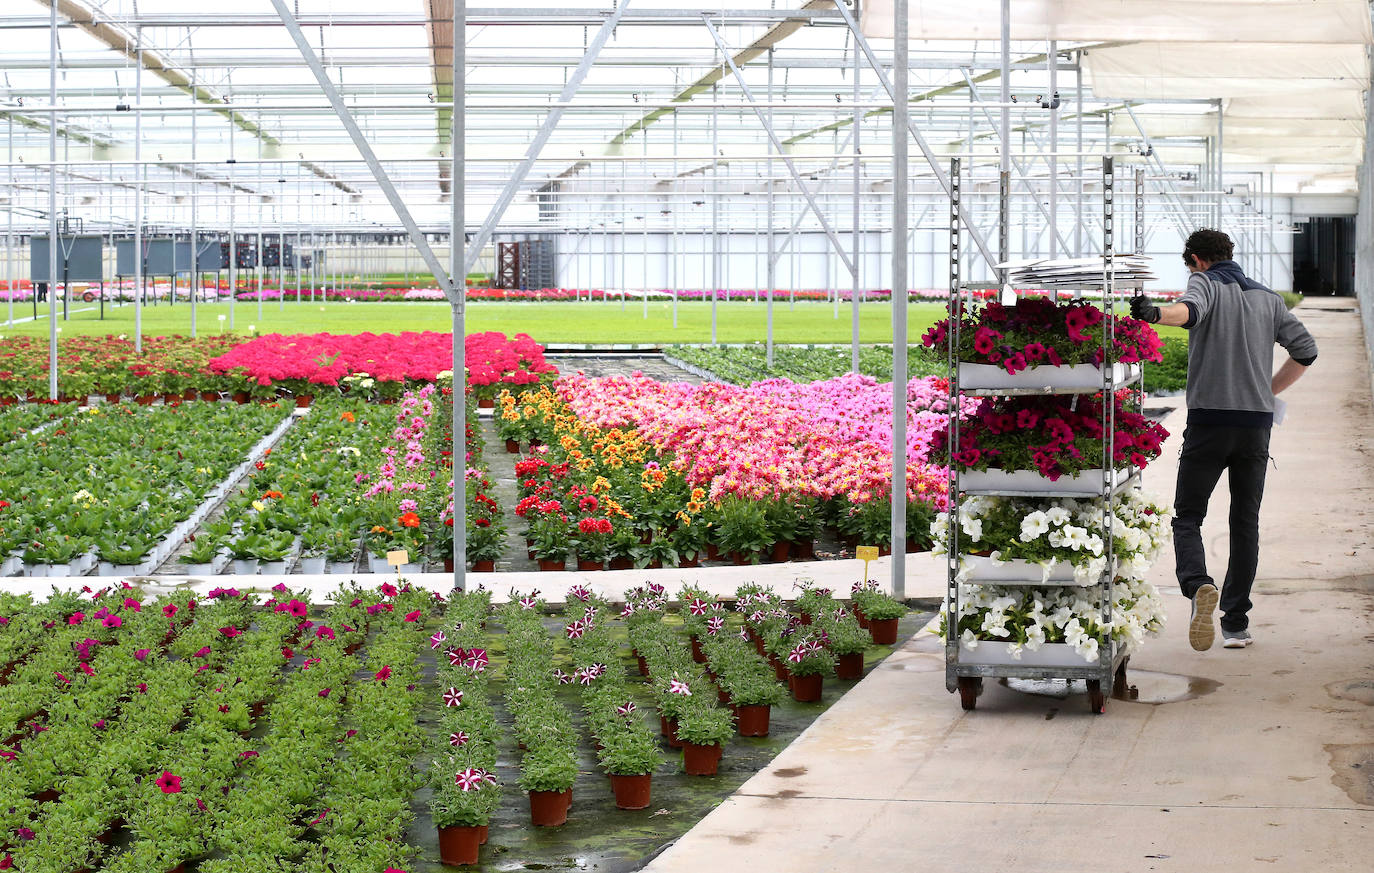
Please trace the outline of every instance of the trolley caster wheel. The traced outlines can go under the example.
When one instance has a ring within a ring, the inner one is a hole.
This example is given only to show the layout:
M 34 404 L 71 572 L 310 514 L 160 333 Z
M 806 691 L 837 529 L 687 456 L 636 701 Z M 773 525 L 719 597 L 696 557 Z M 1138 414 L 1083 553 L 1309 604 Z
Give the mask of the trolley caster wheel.
M 1091 712 L 1095 714 L 1101 714 L 1105 712 L 1105 697 L 1102 689 L 1100 680 L 1087 680 L 1087 687 L 1089 698 Z
M 958 689 L 963 710 L 970 711 L 975 710 L 977 697 L 982 693 L 983 681 L 981 677 L 958 677 Z
M 1134 701 L 1139 699 L 1139 688 L 1128 683 L 1126 668 L 1129 661 L 1129 656 L 1117 667 L 1112 686 L 1112 696 L 1117 699 Z

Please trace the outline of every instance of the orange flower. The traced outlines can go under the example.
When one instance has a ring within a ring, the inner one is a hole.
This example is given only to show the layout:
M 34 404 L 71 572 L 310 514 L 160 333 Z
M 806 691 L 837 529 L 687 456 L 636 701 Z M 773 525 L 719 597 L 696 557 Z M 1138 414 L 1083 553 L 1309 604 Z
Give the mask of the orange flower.
M 388 529 L 379 525 L 375 525 L 371 530 L 372 533 L 376 533 L 385 534 L 389 533 Z
M 406 512 L 400 516 L 399 523 L 405 527 L 414 528 L 420 526 L 420 517 L 414 512 Z
M 280 498 L 283 496 L 282 492 L 274 490 L 268 490 L 263 493 L 262 499 L 271 499 Z
M 346 421 L 351 423 L 355 421 L 355 415 L 350 411 L 345 411 L 340 414 L 340 420 Z

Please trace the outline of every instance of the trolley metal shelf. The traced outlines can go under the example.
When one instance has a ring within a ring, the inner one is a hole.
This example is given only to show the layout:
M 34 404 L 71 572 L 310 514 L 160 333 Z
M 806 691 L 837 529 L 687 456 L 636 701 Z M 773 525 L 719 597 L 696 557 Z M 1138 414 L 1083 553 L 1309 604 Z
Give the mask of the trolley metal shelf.
M 1000 642 L 981 642 L 990 647 L 986 655 L 964 654 L 958 627 L 960 588 L 965 585 L 1078 587 L 1095 593 L 1101 625 L 1106 626 L 1112 618 L 1112 588 L 1118 565 L 1110 536 L 1104 538 L 1105 566 L 1099 578 L 1087 584 L 1062 577 L 1050 583 L 1041 578 L 999 579 L 1000 573 L 980 571 L 981 578 L 961 580 L 960 524 L 950 524 L 945 612 L 946 632 L 946 686 L 952 692 L 958 690 L 963 709 L 974 710 L 984 678 L 1085 680 L 1093 713 L 1105 712 L 1105 701 L 1114 688 L 1126 692 L 1126 666 L 1129 658 L 1123 645 L 1109 637 L 1101 644 L 1095 664 L 1067 654 L 1063 645 L 1035 652 L 1022 650 L 1019 662 L 1012 658 Z M 950 371 L 949 444 L 951 453 L 958 451 L 961 396 L 1004 397 L 1112 393 L 1140 382 L 1143 368 L 1114 363 L 1110 341 L 1115 315 L 1110 306 L 1119 290 L 1141 290 L 1144 281 L 1133 277 L 1119 282 L 1114 275 L 1113 204 L 1114 162 L 1108 155 L 1103 158 L 1103 267 L 1101 283 L 1046 284 L 1045 289 L 1093 292 L 1101 296 L 1109 326 L 1102 343 L 1102 368 L 1093 368 L 1097 378 L 1058 378 L 1058 385 L 1029 386 L 1024 375 L 1012 385 L 993 384 L 996 375 L 983 369 L 970 370 L 955 359 L 965 290 L 1001 290 L 1007 283 L 960 283 L 960 159 L 951 159 L 950 282 L 951 332 L 948 357 Z M 1117 494 L 1140 481 L 1139 470 L 1124 476 L 1108 468 L 1082 489 L 1024 487 L 1024 483 L 1008 482 L 1007 487 L 962 489 L 957 471 L 951 477 L 949 514 L 957 521 L 961 499 L 976 495 L 1045 498 L 1101 498 L 1104 517 L 1111 512 Z M 1103 403 L 1103 459 L 1111 459 L 1111 436 L 1115 431 L 1115 405 Z M 1004 575 L 1034 577 L 1033 571 L 1018 567 Z M 1000 188 L 1006 198 L 1009 178 L 1004 174 Z M 964 387 L 964 380 L 979 387 Z

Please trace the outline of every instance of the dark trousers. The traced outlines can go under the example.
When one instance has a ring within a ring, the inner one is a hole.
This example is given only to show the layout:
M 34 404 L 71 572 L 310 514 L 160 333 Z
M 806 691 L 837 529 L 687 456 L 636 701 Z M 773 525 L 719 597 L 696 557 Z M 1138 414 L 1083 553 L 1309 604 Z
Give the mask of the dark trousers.
M 1182 592 L 1191 599 L 1201 585 L 1214 582 L 1207 572 L 1201 529 L 1210 497 L 1223 470 L 1227 470 L 1231 500 L 1229 516 L 1230 545 L 1228 566 L 1220 595 L 1222 631 L 1239 631 L 1248 628 L 1248 613 L 1252 606 L 1250 595 L 1257 567 L 1259 544 L 1259 515 L 1269 454 L 1270 427 L 1235 427 L 1190 424 L 1186 427 L 1177 480 L 1173 526 L 1177 576 Z

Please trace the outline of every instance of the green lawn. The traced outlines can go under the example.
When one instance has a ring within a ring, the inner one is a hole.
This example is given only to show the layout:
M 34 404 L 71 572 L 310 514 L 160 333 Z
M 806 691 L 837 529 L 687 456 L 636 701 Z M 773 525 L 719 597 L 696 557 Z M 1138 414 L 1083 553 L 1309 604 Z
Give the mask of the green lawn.
M 712 336 L 710 303 L 678 303 L 678 326 L 674 329 L 671 302 L 650 302 L 646 319 L 642 302 L 617 303 L 479 303 L 467 307 L 467 332 L 498 331 L 511 335 L 524 331 L 541 343 L 652 344 L 709 342 Z M 261 318 L 256 303 L 234 303 L 235 331 L 302 333 L 325 331 L 336 333 L 393 332 L 408 330 L 451 330 L 451 308 L 441 303 L 263 303 Z M 793 310 L 785 303 L 774 304 L 774 337 L 778 343 L 845 343 L 850 340 L 850 307 L 842 304 L 838 320 L 830 304 L 800 301 Z M 723 343 L 763 341 L 766 330 L 766 304 L 732 303 L 718 305 L 718 340 Z M 132 334 L 135 319 L 132 306 L 108 309 L 102 322 L 97 309 L 72 313 L 68 321 L 58 321 L 63 334 Z M 164 305 L 143 307 L 142 322 L 144 335 L 189 334 L 190 304 L 178 303 L 175 308 Z M 861 306 L 860 324 L 861 342 L 891 342 L 890 310 L 887 304 L 872 303 Z M 910 304 L 907 330 L 913 340 L 946 312 L 942 303 Z M 205 334 L 228 330 L 228 303 L 197 306 L 198 333 Z M 0 328 L 0 334 L 47 335 L 47 311 L 40 307 L 40 321 Z M 16 305 L 16 318 L 31 313 L 28 306 Z M 0 307 L 0 324 L 6 311 Z
M 703 343 L 711 341 L 710 303 L 678 303 L 678 326 L 674 329 L 671 302 L 650 302 L 646 319 L 642 303 L 579 303 L 505 303 L 481 302 L 468 305 L 466 332 L 498 331 L 511 335 L 524 331 L 543 344 L 644 344 Z M 234 303 L 234 327 L 237 332 L 332 333 L 393 332 L 408 330 L 451 330 L 450 307 L 441 303 L 263 303 L 260 318 L 257 303 Z M 798 302 L 793 310 L 784 302 L 774 306 L 774 338 L 779 343 L 848 343 L 851 335 L 849 305 L 842 305 L 837 319 L 830 303 Z M 766 331 L 766 304 L 732 303 L 718 305 L 717 336 L 721 343 L 763 342 Z M 62 334 L 131 334 L 135 326 L 132 306 L 107 309 L 104 321 L 88 304 L 76 304 L 67 321 L 58 320 Z M 144 335 L 189 334 L 190 306 L 182 302 L 171 308 L 165 304 L 143 308 L 142 320 Z M 863 343 L 891 342 L 890 308 L 886 303 L 869 303 L 861 305 L 860 338 Z M 911 303 L 908 310 L 908 340 L 916 342 L 927 327 L 946 314 L 943 303 Z M 198 332 L 203 334 L 229 330 L 228 303 L 197 306 Z M 40 321 L 0 328 L 0 335 L 47 335 L 48 325 L 46 307 L 40 307 Z M 16 304 L 15 317 L 29 315 L 31 304 Z M 1163 336 L 1183 334 L 1181 328 L 1159 328 Z M 6 310 L 0 306 L 0 325 Z

